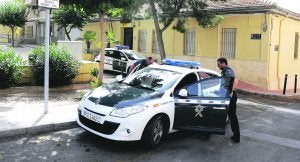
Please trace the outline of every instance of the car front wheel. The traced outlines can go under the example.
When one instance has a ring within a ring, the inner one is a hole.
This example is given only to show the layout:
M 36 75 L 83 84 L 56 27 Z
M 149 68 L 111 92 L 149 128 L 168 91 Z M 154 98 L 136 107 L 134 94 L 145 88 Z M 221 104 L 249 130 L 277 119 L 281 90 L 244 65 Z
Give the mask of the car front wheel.
M 147 125 L 145 130 L 143 134 L 142 142 L 148 147 L 152 149 L 153 149 L 159 146 L 161 143 L 165 134 L 165 125 L 162 116 L 158 116 L 151 120 L 149 124 Z

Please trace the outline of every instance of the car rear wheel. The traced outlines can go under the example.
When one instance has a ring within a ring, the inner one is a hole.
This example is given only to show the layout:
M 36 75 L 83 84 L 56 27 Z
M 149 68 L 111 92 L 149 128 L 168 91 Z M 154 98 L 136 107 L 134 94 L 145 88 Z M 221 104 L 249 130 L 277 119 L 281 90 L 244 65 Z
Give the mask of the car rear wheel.
M 153 149 L 159 146 L 161 143 L 164 137 L 165 133 L 165 128 L 166 126 L 163 120 L 162 116 L 158 116 L 156 117 L 150 121 L 151 122 L 147 125 L 145 130 L 143 134 L 142 142 L 148 147 L 152 149 Z

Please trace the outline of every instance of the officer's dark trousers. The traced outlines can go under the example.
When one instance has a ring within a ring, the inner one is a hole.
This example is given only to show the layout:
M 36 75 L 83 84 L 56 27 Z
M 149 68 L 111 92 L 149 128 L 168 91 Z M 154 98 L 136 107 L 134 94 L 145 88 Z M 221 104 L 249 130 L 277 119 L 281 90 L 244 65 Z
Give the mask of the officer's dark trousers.
M 234 135 L 234 137 L 239 139 L 240 138 L 240 134 L 239 125 L 236 113 L 236 106 L 237 100 L 237 96 L 235 92 L 233 92 L 233 94 L 230 100 L 228 115 L 230 120 L 231 126 L 232 131 Z

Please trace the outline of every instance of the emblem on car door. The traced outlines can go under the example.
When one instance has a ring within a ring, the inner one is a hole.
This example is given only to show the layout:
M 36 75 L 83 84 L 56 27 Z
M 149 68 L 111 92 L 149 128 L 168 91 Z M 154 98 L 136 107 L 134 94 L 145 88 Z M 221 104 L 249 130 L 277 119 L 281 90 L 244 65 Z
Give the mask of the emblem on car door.
M 204 108 L 200 105 L 198 105 L 197 107 L 196 105 L 195 112 L 196 112 L 195 117 L 199 116 L 200 118 L 204 116 L 203 115 L 202 112 Z

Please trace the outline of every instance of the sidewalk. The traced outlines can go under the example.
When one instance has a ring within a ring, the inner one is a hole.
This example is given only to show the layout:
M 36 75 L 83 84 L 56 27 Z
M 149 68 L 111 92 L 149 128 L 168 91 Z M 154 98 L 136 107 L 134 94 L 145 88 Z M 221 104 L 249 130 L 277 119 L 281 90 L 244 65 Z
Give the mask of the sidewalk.
M 285 95 L 283 95 L 283 90 L 269 90 L 258 87 L 255 86 L 245 82 L 239 81 L 238 88 L 238 92 L 243 94 L 252 95 L 257 95 L 261 97 L 268 98 L 273 100 L 277 100 L 294 101 L 300 101 L 300 88 L 299 88 L 295 91 L 298 93 L 294 93 L 294 90 L 292 89 L 287 89 L 285 93 Z
M 76 121 L 77 115 L 77 109 L 79 101 L 76 97 L 81 91 L 90 89 L 89 84 L 78 84 L 64 87 L 57 89 L 49 89 L 49 98 L 48 113 L 44 113 L 43 91 L 43 87 L 35 87 L 37 86 L 25 87 L 11 88 L 7 90 L 0 90 L 0 94 L 1 98 L 0 103 L 0 139 L 4 139 L 10 137 L 22 136 L 26 135 L 37 134 L 54 131 L 73 128 L 77 127 Z M 239 93 L 248 94 L 252 94 L 267 97 L 271 99 L 296 100 L 300 100 L 300 91 L 299 89 L 297 95 L 293 94 L 293 91 L 287 91 L 285 96 L 282 95 L 282 91 L 269 91 L 240 81 L 238 88 Z M 108 83 L 112 81 L 113 77 L 104 79 L 104 83 Z

